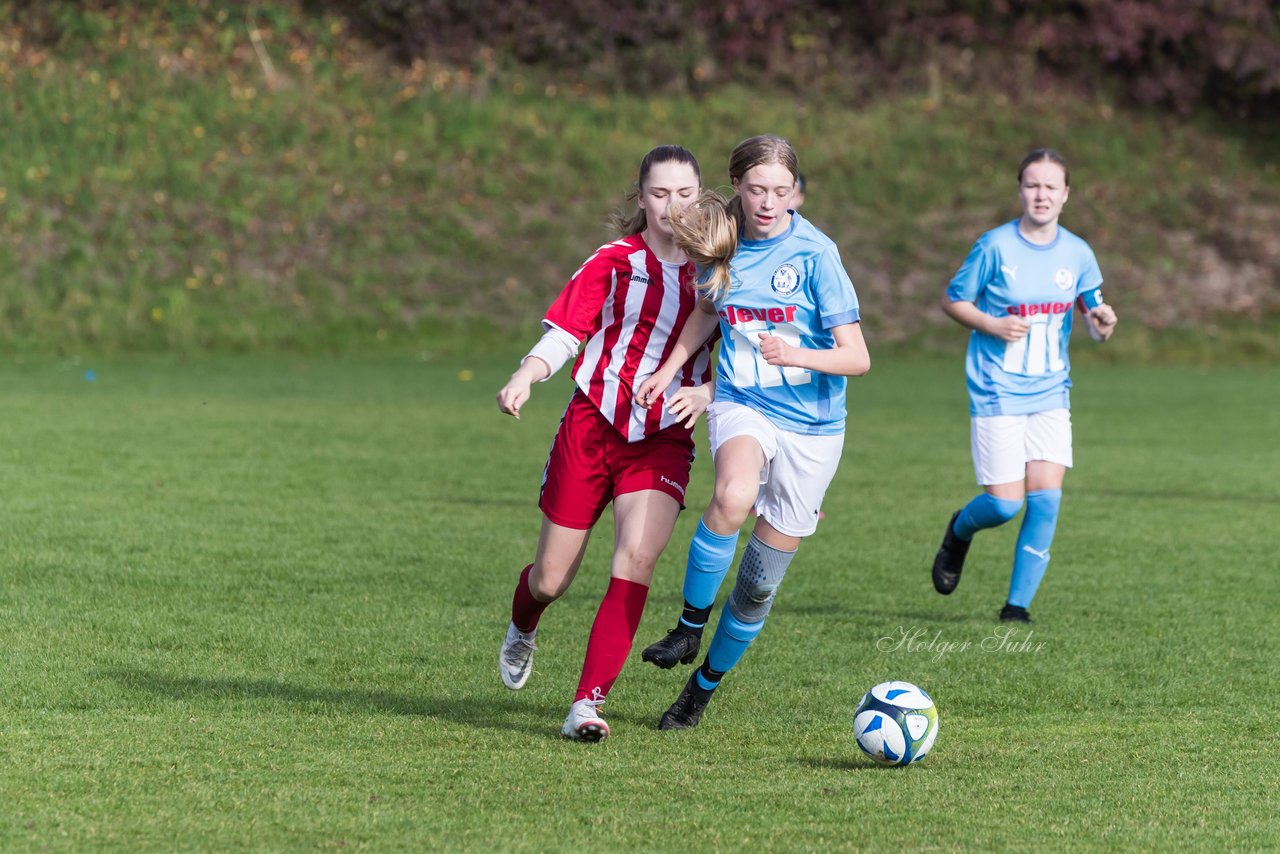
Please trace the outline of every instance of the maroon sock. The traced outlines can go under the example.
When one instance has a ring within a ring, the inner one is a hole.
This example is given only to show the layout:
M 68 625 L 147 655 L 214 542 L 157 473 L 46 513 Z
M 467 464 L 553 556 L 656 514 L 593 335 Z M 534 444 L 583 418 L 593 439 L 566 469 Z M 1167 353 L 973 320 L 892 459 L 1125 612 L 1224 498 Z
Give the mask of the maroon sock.
M 599 607 L 589 637 L 582 673 L 574 701 L 585 699 L 602 701 L 618 677 L 630 652 L 642 615 L 649 590 L 649 586 L 618 578 L 611 578 L 608 589 Z
M 533 564 L 528 564 L 521 574 L 514 593 L 512 604 L 512 621 L 518 630 L 524 633 L 532 632 L 537 626 L 543 612 L 551 602 L 542 602 L 534 597 L 529 586 L 529 577 Z

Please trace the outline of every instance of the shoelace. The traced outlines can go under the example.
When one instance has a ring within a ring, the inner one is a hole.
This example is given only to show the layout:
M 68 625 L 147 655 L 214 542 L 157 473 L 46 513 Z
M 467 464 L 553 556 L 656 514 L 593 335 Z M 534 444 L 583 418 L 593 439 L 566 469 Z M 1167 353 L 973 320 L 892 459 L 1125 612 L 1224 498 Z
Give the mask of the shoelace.
M 508 663 L 513 665 L 522 663 L 525 657 L 537 650 L 536 645 L 531 641 L 521 638 L 517 638 L 506 651 L 505 659 Z

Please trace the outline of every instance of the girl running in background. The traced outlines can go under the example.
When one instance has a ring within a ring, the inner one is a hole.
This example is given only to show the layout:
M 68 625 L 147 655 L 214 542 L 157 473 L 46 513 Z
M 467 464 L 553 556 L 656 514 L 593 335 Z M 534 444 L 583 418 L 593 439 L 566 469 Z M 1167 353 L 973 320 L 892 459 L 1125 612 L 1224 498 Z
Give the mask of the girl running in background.
M 756 136 L 741 142 L 730 155 L 729 174 L 735 194 L 728 203 L 713 193 L 671 217 L 677 242 L 703 271 L 699 287 L 704 298 L 661 368 L 636 388 L 640 404 L 661 410 L 660 395 L 692 352 L 699 352 L 719 324 L 722 339 L 714 404 L 707 411 L 715 473 L 714 493 L 690 546 L 683 590 L 684 608 L 675 629 L 643 651 L 643 658 L 663 668 L 693 661 L 720 585 L 734 557 L 740 529 L 753 508 L 758 516 L 705 659 L 659 722 L 659 730 L 695 727 L 721 680 L 738 662 L 763 627 L 778 588 L 800 542 L 815 531 L 823 498 L 838 465 L 844 441 L 846 377 L 865 374 L 871 365 L 861 329 L 858 299 L 833 242 L 788 206 L 799 174 L 795 150 L 777 136 Z
M 695 156 L 680 146 L 655 147 L 641 161 L 636 187 L 637 210 L 632 216 L 614 216 L 621 238 L 599 248 L 576 272 L 544 316 L 544 334 L 496 397 L 500 410 L 517 418 L 534 382 L 545 381 L 573 356 L 575 389 L 552 444 L 539 499 L 543 519 L 534 562 L 524 568 L 515 587 L 509 624 L 499 655 L 500 676 L 507 688 L 522 689 L 531 672 L 538 622 L 545 608 L 567 590 L 578 571 L 592 527 L 612 501 L 616 531 L 610 582 L 589 635 L 581 678 L 561 734 L 574 740 L 599 741 L 610 733 L 598 710 L 626 661 L 643 611 L 655 563 L 669 539 L 681 508 L 694 452 L 692 427 L 711 399 L 709 346 L 691 349 L 654 394 L 666 407 L 648 410 L 633 405 L 632 385 L 659 365 L 695 308 L 694 268 L 676 244 L 667 216 L 669 204 L 694 202 L 700 190 L 700 172 Z
M 946 596 L 956 588 L 974 533 L 1009 522 L 1027 503 L 1016 547 L 1007 602 L 998 616 L 1003 621 L 1030 622 L 1029 608 L 1049 562 L 1066 470 L 1072 466 L 1072 433 L 1069 409 L 1069 345 L 1073 304 L 1079 307 L 1091 337 L 1105 342 L 1115 330 L 1117 315 L 1098 289 L 1103 281 L 1094 253 L 1086 242 L 1059 225 L 1059 217 L 1069 195 L 1069 169 L 1061 155 L 1048 148 L 1030 152 L 1017 171 L 1022 216 L 980 236 L 947 289 L 941 306 L 949 316 L 972 331 L 965 361 L 970 402 L 972 454 L 977 481 L 984 491 L 951 516 L 931 570 L 935 589 Z

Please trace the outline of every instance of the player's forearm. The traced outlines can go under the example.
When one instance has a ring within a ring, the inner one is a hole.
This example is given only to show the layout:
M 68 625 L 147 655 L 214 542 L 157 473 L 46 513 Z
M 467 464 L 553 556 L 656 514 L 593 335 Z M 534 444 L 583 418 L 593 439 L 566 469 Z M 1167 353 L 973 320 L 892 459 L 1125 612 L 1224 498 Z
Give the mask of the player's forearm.
M 521 363 L 522 370 L 527 366 L 532 366 L 526 374 L 532 383 L 544 381 L 552 376 L 568 361 L 576 356 L 579 345 L 579 341 L 567 332 L 544 321 L 545 330 L 544 334 Z
M 521 380 L 530 384 L 541 382 L 551 376 L 552 372 L 544 359 L 536 355 L 531 354 L 524 359 L 512 376 L 513 380 Z
M 846 345 L 842 346 L 838 344 L 833 348 L 824 350 L 804 348 L 794 348 L 792 358 L 793 365 L 815 372 L 836 376 L 860 376 L 868 372 L 870 367 L 870 358 L 865 346 Z
M 863 336 L 861 323 L 849 323 L 835 327 L 831 330 L 835 345 L 829 349 L 794 348 L 789 355 L 791 363 L 809 370 L 836 376 L 861 376 L 870 370 L 870 356 Z
M 667 359 L 657 371 L 674 375 L 710 337 L 718 324 L 718 315 L 699 309 L 690 314 Z
M 951 301 L 945 294 L 942 300 L 942 309 L 944 313 L 961 325 L 985 334 L 990 334 L 989 325 L 992 319 L 989 315 L 979 309 L 972 301 Z

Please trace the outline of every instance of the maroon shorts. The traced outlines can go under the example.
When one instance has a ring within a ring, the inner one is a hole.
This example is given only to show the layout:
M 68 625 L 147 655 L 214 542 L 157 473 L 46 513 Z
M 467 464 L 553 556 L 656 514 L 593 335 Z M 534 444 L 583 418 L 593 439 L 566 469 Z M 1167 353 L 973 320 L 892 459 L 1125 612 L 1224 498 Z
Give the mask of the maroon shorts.
M 544 474 L 539 503 L 540 508 L 551 521 L 564 527 L 584 530 L 593 527 L 605 508 L 616 496 L 639 491 L 656 490 L 668 494 L 684 507 L 684 496 L 694 455 L 692 432 L 676 425 L 636 442 L 627 442 L 587 397 L 580 393 L 575 393 L 563 417 L 553 442 Z

